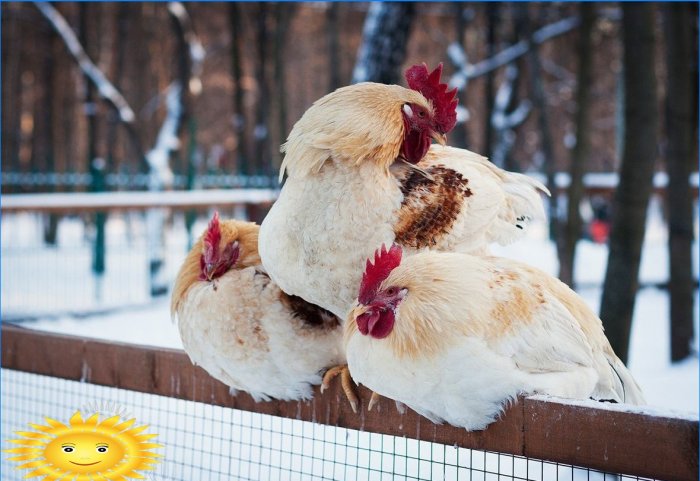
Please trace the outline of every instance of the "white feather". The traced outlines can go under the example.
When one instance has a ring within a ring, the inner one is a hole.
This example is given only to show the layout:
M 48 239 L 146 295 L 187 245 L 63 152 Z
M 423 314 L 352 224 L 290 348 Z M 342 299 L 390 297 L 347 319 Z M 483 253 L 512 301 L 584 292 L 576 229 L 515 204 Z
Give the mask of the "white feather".
M 340 329 L 311 329 L 293 315 L 280 300 L 280 289 L 264 276 L 256 275 L 256 268 L 249 267 L 241 270 L 232 269 L 214 282 L 199 281 L 192 285 L 185 294 L 177 310 L 178 325 L 184 347 L 192 362 L 202 367 L 213 376 L 236 390 L 246 391 L 256 400 L 275 398 L 289 400 L 310 398 L 313 386 L 321 383 L 321 373 L 325 368 L 344 362 Z

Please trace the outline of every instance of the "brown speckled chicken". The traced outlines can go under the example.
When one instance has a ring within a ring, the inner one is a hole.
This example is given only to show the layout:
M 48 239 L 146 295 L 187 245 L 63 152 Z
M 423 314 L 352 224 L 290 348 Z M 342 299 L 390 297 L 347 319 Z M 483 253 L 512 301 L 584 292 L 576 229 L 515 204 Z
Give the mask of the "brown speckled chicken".
M 321 373 L 330 366 L 344 362 L 341 346 L 342 331 L 338 319 L 332 314 L 295 296 L 288 296 L 270 279 L 261 266 L 257 248 L 259 227 L 254 223 L 231 220 L 220 221 L 216 213 L 206 231 L 193 247 L 182 265 L 173 289 L 171 312 L 177 321 L 184 348 L 193 362 L 235 390 L 246 391 L 257 400 L 275 398 L 288 400 L 310 398 L 313 386 L 321 383 Z
M 425 64 L 409 68 L 406 75 L 409 88 L 372 83 L 362 83 L 338 89 L 315 102 L 294 126 L 283 148 L 285 155 L 281 170 L 288 175 L 279 197 L 261 225 L 259 249 L 262 263 L 271 277 L 285 292 L 299 296 L 328 310 L 344 319 L 354 302 L 365 259 L 371 256 L 376 245 L 398 243 L 410 254 L 424 249 L 476 253 L 485 253 L 490 242 L 509 243 L 520 237 L 532 219 L 543 215 L 540 193 L 547 190 L 540 183 L 523 175 L 503 171 L 481 156 L 466 150 L 430 144 L 432 138 L 444 144 L 446 133 L 452 129 L 456 121 L 454 92 L 440 82 L 441 66 L 429 73 Z

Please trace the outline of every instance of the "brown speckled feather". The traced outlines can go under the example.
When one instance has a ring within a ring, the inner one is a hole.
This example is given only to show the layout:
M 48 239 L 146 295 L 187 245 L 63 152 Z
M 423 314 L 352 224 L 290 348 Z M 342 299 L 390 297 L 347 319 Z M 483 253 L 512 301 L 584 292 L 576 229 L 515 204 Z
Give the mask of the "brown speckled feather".
M 463 206 L 465 198 L 471 196 L 473 192 L 468 188 L 469 179 L 464 178 L 460 173 L 443 165 L 433 165 L 424 170 L 434 179 L 429 179 L 417 170 L 410 170 L 401 180 L 401 190 L 404 196 L 394 229 L 397 243 L 415 248 L 434 247 L 442 237 L 449 233 Z

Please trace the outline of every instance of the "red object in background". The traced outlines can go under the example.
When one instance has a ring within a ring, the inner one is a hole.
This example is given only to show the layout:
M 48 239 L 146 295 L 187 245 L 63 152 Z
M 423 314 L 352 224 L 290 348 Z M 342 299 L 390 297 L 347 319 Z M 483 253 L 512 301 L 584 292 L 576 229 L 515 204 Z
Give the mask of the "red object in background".
M 590 225 L 590 233 L 591 237 L 594 242 L 603 244 L 607 242 L 609 234 L 610 229 L 610 225 L 608 221 L 598 219 L 594 219 Z

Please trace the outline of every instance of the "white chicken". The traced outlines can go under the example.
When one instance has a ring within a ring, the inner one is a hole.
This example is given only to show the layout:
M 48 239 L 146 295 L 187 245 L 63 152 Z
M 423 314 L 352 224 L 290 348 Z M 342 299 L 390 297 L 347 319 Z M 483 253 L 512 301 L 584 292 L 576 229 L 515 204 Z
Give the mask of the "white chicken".
M 171 312 L 177 319 L 183 345 L 193 363 L 200 365 L 211 375 L 236 390 L 247 391 L 256 401 L 274 398 L 289 400 L 310 398 L 312 394 L 312 385 L 320 384 L 322 372 L 328 367 L 344 362 L 342 347 L 342 331 L 338 317 L 295 296 L 288 296 L 270 279 L 261 266 L 257 250 L 259 227 L 254 223 L 231 220 L 220 222 L 216 213 L 206 231 L 194 246 L 183 263 L 173 289 Z
M 506 405 L 521 394 L 539 393 L 571 398 L 604 400 L 640 404 L 644 402 L 641 390 L 625 366 L 614 353 L 604 333 L 601 321 L 572 290 L 558 280 L 526 264 L 503 258 L 453 253 L 423 252 L 402 260 L 402 249 L 395 244 L 388 252 L 384 247 L 375 254 L 374 265 L 368 260 L 360 288 L 358 300 L 345 325 L 346 356 L 353 379 L 380 394 L 401 402 L 435 422 L 446 422 L 472 430 L 481 430 L 496 419 Z
M 440 80 L 441 65 L 430 74 L 424 64 L 407 71 L 409 87 L 364 83 L 341 88 L 317 101 L 294 126 L 283 149 L 286 153 L 280 173 L 289 175 L 278 199 L 261 225 L 259 249 L 263 265 L 273 280 L 287 293 L 299 296 L 345 319 L 355 300 L 364 260 L 371 255 L 375 246 L 395 242 L 403 246 L 408 254 L 426 249 L 485 253 L 490 242 L 509 243 L 521 236 L 532 219 L 543 216 L 540 193 L 547 190 L 540 183 L 523 175 L 503 171 L 479 155 L 469 151 L 430 144 L 432 137 L 444 144 L 444 135 L 455 125 L 455 97 Z

